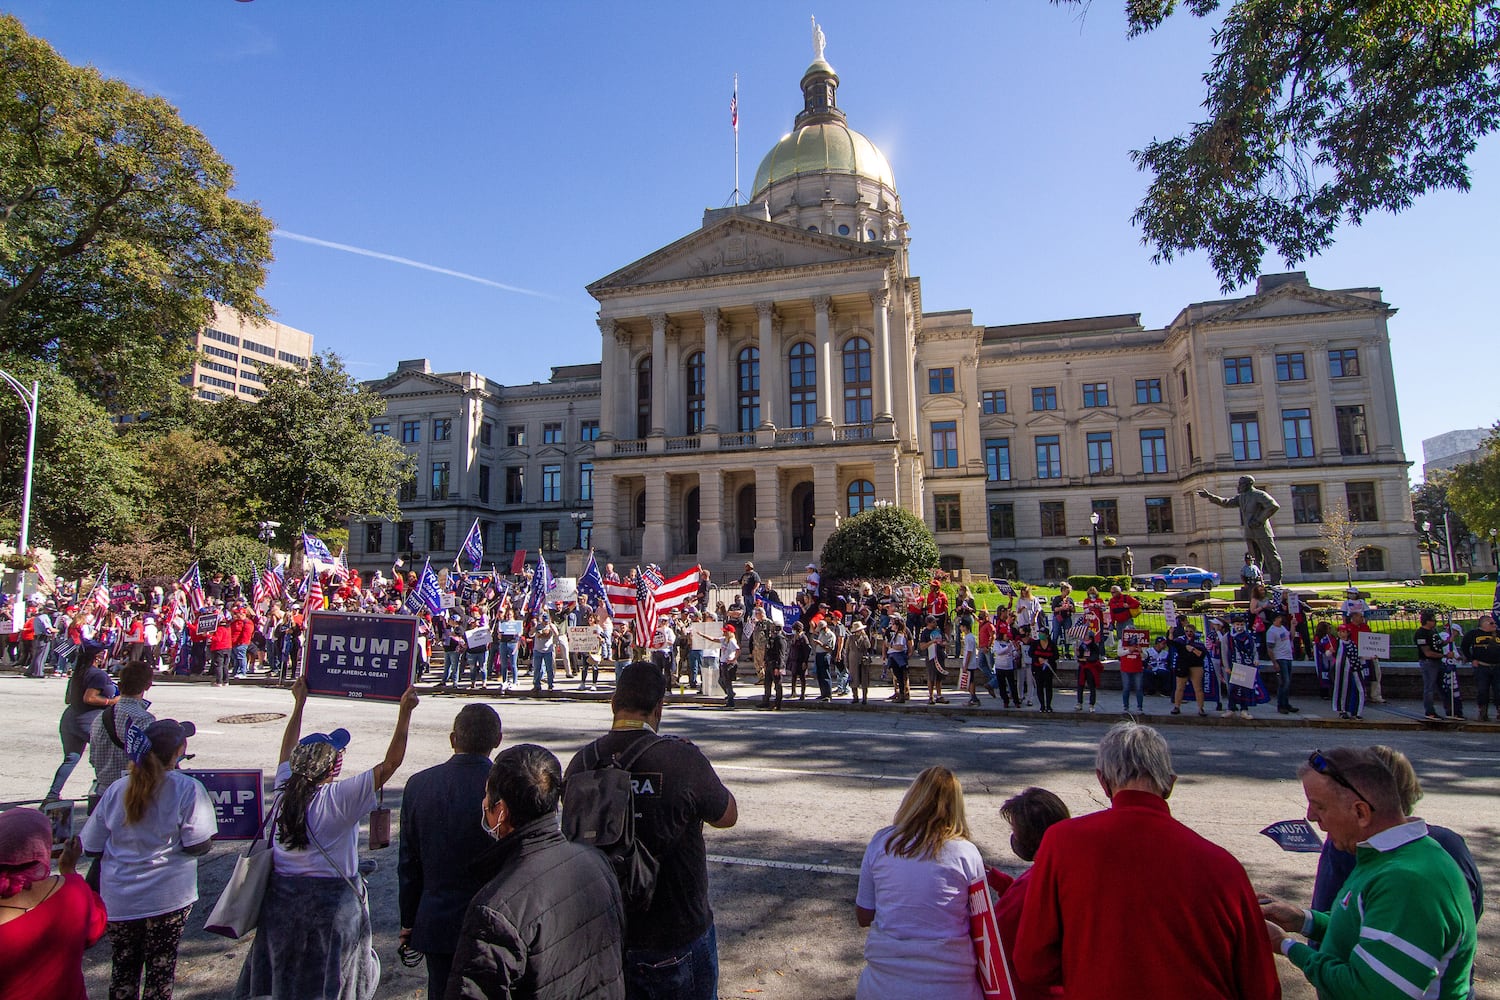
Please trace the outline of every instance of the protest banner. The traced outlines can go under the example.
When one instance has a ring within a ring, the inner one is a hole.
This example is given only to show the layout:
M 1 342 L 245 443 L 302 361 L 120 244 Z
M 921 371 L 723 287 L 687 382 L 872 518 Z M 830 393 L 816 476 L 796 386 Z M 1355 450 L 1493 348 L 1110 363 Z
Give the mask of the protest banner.
M 471 649 L 481 648 L 488 645 L 491 637 L 489 627 L 481 626 L 466 631 L 464 635 L 467 647 Z
M 600 648 L 599 636 L 595 626 L 568 626 L 567 631 L 568 648 L 571 653 L 594 654 L 599 652 Z
M 1278 822 L 1263 829 L 1259 832 L 1275 841 L 1285 852 L 1320 853 L 1323 846 L 1322 841 L 1315 829 L 1303 819 Z
M 216 630 L 218 626 L 219 616 L 216 612 L 210 609 L 204 609 L 198 612 L 196 619 L 196 629 L 199 636 L 203 636 Z
M 724 634 L 724 623 L 717 621 L 693 623 L 691 631 L 706 640 L 717 642 L 722 642 Z
M 445 592 L 440 595 L 440 607 L 445 610 L 454 608 L 458 606 L 458 598 L 454 594 Z
M 415 666 L 417 619 L 413 616 L 314 611 L 308 617 L 304 651 L 304 668 L 309 694 L 372 700 L 398 701 L 410 685 Z
M 553 586 L 548 595 L 548 600 L 553 602 L 562 603 L 573 602 L 577 600 L 577 580 L 573 577 L 555 577 Z
M 184 770 L 183 773 L 199 781 L 206 789 L 214 806 L 218 824 L 218 832 L 213 840 L 254 840 L 260 827 L 263 807 L 263 772 L 258 769 L 235 769 L 231 770 Z
M 124 583 L 113 585 L 110 589 L 110 603 L 112 610 L 122 611 L 137 599 L 137 590 L 134 584 Z
M 1359 656 L 1363 659 L 1386 659 L 1390 657 L 1391 645 L 1391 637 L 1389 633 L 1360 632 L 1358 642 Z
M 1178 613 L 1175 601 L 1171 599 L 1163 599 L 1163 614 L 1167 627 L 1170 629 L 1176 626 Z
M 1124 645 L 1142 647 L 1149 646 L 1151 642 L 1149 629 L 1135 628 L 1127 628 L 1122 631 L 1122 640 Z
M 496 629 L 501 636 L 511 639 L 519 638 L 522 635 L 524 623 L 520 620 L 508 620 L 497 623 Z

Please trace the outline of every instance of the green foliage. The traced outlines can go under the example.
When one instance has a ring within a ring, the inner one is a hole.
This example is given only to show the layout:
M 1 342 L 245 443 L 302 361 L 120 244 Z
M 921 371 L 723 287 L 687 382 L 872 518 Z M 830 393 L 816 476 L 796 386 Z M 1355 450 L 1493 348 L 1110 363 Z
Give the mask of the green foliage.
M 1206 79 L 1205 116 L 1185 134 L 1153 142 L 1130 155 L 1153 179 L 1134 217 L 1159 262 L 1196 250 L 1205 251 L 1226 293 L 1255 277 L 1268 250 L 1294 264 L 1328 248 L 1340 223 L 1358 225 L 1373 212 L 1401 212 L 1428 191 L 1470 187 L 1468 159 L 1481 138 L 1500 125 L 1500 4 L 1493 0 L 1378 0 L 1340 4 L 1285 0 L 1186 0 L 1180 5 L 1201 18 L 1223 10 Z M 1178 0 L 1125 0 L 1130 35 L 1152 31 L 1179 8 Z M 1089 0 L 1052 0 L 1065 5 L 1086 4 Z
M 238 574 L 242 581 L 247 581 L 252 561 L 258 566 L 263 566 L 266 560 L 267 547 L 256 538 L 244 535 L 230 535 L 213 539 L 204 545 L 199 555 L 200 572 L 206 574 L 217 571 L 226 574 Z
M 193 552 L 204 539 L 229 533 L 235 526 L 237 509 L 243 511 L 243 499 L 235 491 L 234 453 L 194 430 L 183 428 L 138 441 L 145 464 L 151 475 L 152 495 L 147 512 L 156 523 L 156 535 L 180 548 Z
M 1076 591 L 1085 591 L 1090 587 L 1096 588 L 1102 593 L 1106 593 L 1112 586 L 1119 586 L 1124 590 L 1129 590 L 1131 585 L 1131 577 L 1120 575 L 1111 576 L 1095 575 L 1075 575 L 1068 577 L 1068 582 Z
M 199 131 L 185 124 L 169 103 L 103 77 L 94 68 L 73 66 L 11 16 L 0 16 L 0 208 L 0 350 L 54 364 L 84 395 L 119 412 L 149 409 L 170 392 L 191 360 L 193 332 L 209 323 L 214 300 L 259 317 L 267 310 L 258 293 L 271 257 L 270 223 L 254 204 L 232 199 L 233 171 Z
M 903 508 L 893 505 L 873 508 L 845 520 L 826 542 L 819 563 L 826 579 L 888 580 L 903 581 L 929 579 L 940 559 L 939 551 L 931 532 L 921 518 Z
M 138 528 L 128 534 L 126 540 L 115 542 L 102 542 L 94 546 L 87 561 L 94 566 L 109 565 L 112 579 L 140 581 L 161 576 L 177 577 L 192 559 L 187 551 L 172 543 L 150 538 L 144 530 Z
M 1468 573 L 1437 573 L 1435 574 L 1422 574 L 1421 579 L 1424 586 L 1440 586 L 1444 587 L 1455 586 L 1465 586 L 1468 582 Z
M 1454 512 L 1478 534 L 1484 537 L 1490 528 L 1500 528 L 1500 422 L 1483 442 L 1481 455 L 1474 461 L 1457 466 L 1441 479 L 1447 490 L 1447 498 Z

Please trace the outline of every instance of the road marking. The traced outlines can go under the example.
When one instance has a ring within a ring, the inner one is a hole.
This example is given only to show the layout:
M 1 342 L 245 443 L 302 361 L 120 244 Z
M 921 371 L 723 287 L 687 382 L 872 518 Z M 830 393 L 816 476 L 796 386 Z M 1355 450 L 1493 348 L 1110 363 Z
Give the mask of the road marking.
M 716 855 L 708 855 L 707 860 L 715 863 L 777 869 L 856 876 L 860 874 L 860 869 L 821 864 L 787 862 L 763 859 L 744 858 Z
M 830 772 L 812 769 L 784 768 L 728 764 L 714 764 L 717 769 L 833 778 L 846 778 L 907 783 L 912 780 L 911 776 L 902 776 L 837 772 Z

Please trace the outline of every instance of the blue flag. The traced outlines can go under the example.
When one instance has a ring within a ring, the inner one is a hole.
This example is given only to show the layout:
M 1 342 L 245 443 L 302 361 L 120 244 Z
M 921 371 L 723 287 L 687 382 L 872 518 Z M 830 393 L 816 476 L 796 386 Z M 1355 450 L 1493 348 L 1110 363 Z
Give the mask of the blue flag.
M 1317 832 L 1307 821 L 1298 819 L 1274 823 L 1259 832 L 1275 841 L 1285 852 L 1320 853 L 1323 845 Z
M 472 570 L 477 570 L 481 567 L 484 555 L 482 537 L 478 519 L 476 519 L 465 538 L 461 547 L 462 555 L 470 562 Z
M 539 550 L 537 560 L 537 565 L 532 577 L 531 586 L 525 604 L 525 610 L 533 613 L 542 609 L 545 605 L 548 595 L 555 586 L 555 582 L 548 566 Z
M 337 563 L 326 544 L 319 539 L 304 532 L 302 538 L 306 558 L 316 564 L 325 564 L 331 567 Z
M 579 592 L 587 595 L 597 603 L 602 603 L 607 609 L 608 600 L 602 575 L 597 566 L 594 553 L 591 548 L 587 562 L 579 578 L 577 585 Z
M 424 608 L 434 615 L 442 615 L 442 599 L 437 577 L 432 571 L 429 558 L 424 563 L 424 567 L 412 592 L 408 598 L 405 608 L 409 613 L 416 613 Z

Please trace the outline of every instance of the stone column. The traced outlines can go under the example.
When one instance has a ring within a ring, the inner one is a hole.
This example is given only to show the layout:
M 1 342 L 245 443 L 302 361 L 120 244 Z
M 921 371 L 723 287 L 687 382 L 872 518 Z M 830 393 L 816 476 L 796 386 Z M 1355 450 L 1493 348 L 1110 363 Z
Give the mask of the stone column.
M 666 343 L 667 318 L 665 313 L 656 313 L 649 316 L 652 327 L 651 405 L 650 432 L 652 436 L 663 436 L 665 432 L 666 377 L 667 373 Z
M 715 306 L 701 310 L 705 325 L 704 346 L 704 432 L 715 433 L 719 430 L 721 400 L 719 390 L 722 380 L 719 337 L 720 312 Z
M 600 387 L 601 439 L 610 440 L 616 437 L 616 385 L 627 378 L 627 373 L 619 368 L 620 353 L 616 340 L 617 322 L 612 318 L 600 317 L 597 322 L 601 335 L 601 382 Z
M 833 412 L 832 346 L 830 325 L 831 311 L 831 298 L 827 295 L 817 295 L 812 298 L 815 312 L 816 360 L 817 424 L 831 427 L 834 423 Z
M 665 409 L 662 424 L 668 437 L 681 436 L 684 432 L 685 416 L 682 356 L 679 332 L 674 326 L 669 325 L 666 354 L 666 369 L 662 377 L 666 386 Z
M 876 411 L 875 418 L 877 422 L 890 422 L 894 420 L 891 393 L 889 301 L 890 291 L 888 287 L 880 287 L 869 292 L 873 310 L 873 323 L 878 357 L 872 366 L 873 390 Z
M 814 465 L 814 503 L 815 519 L 813 529 L 811 561 L 816 561 L 829 537 L 833 533 L 843 516 L 847 515 L 847 500 L 838 487 L 838 465 L 833 462 L 821 462 Z
M 620 555 L 618 496 L 615 476 L 596 472 L 595 478 L 593 508 L 593 544 L 602 554 L 600 560 L 602 572 L 602 562 Z
M 669 478 L 665 471 L 648 471 L 644 474 L 646 519 L 643 531 L 641 555 L 643 562 L 654 562 L 665 567 L 669 560 L 667 513 Z
M 782 524 L 780 514 L 780 475 L 774 464 L 764 463 L 755 468 L 756 490 L 756 524 L 754 536 L 754 554 L 757 562 L 764 562 L 767 566 L 780 565 L 782 549 Z
M 760 366 L 760 400 L 761 420 L 758 429 L 774 429 L 776 423 L 774 418 L 780 403 L 780 394 L 778 390 L 779 356 L 776 333 L 776 311 L 773 303 L 769 301 L 757 302 Z
M 1370 454 L 1389 461 L 1401 454 L 1402 444 L 1397 399 L 1388 376 L 1391 370 L 1388 359 L 1381 355 L 1388 348 L 1385 338 L 1373 336 L 1361 339 L 1359 346 L 1364 371 L 1369 381 L 1369 395 L 1364 399 L 1366 428 Z M 1337 434 L 1335 425 L 1334 444 L 1337 450 Z M 1327 354 L 1325 349 L 1322 353 L 1326 366 Z M 1332 413 L 1332 405 L 1323 407 Z
M 723 522 L 723 474 L 718 468 L 702 468 L 699 473 L 699 505 L 698 562 L 714 568 L 725 558 L 725 540 Z

